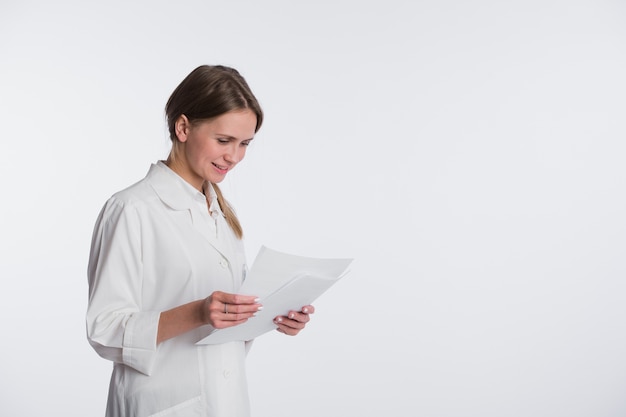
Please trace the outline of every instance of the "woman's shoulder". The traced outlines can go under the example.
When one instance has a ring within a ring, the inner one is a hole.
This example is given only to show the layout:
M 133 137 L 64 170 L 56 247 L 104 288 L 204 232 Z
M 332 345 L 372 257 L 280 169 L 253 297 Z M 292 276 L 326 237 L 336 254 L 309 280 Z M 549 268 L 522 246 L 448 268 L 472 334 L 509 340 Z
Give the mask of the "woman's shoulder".
M 194 205 L 189 191 L 184 188 L 181 184 L 182 180 L 162 166 L 154 163 L 144 178 L 110 196 L 105 205 L 105 210 L 108 208 L 116 211 L 123 210 L 127 210 L 141 212 L 151 212 L 157 207 L 165 206 L 179 210 L 186 209 Z
M 133 204 L 138 204 L 154 198 L 155 193 L 154 189 L 155 185 L 166 181 L 166 177 L 163 172 L 163 168 L 156 164 L 152 164 L 144 177 L 131 185 L 114 193 L 110 198 L 120 203 Z
M 111 199 L 122 203 L 126 203 L 130 204 L 135 203 L 139 203 L 145 200 L 151 193 L 151 188 L 146 178 L 144 178 L 125 188 L 114 193 L 110 198 Z
M 107 199 L 102 208 L 100 216 L 105 222 L 117 221 L 122 217 L 127 217 L 130 213 L 132 217 L 136 216 L 132 214 L 142 210 L 142 207 L 146 206 L 149 199 L 144 180 L 142 180 L 126 188 L 116 192 Z
M 126 187 L 112 194 L 107 200 L 105 204 L 105 210 L 107 206 L 111 208 L 116 207 L 120 209 L 126 208 L 137 207 L 148 204 L 154 199 L 154 192 L 149 182 L 150 172 L 149 172 L 145 177 Z

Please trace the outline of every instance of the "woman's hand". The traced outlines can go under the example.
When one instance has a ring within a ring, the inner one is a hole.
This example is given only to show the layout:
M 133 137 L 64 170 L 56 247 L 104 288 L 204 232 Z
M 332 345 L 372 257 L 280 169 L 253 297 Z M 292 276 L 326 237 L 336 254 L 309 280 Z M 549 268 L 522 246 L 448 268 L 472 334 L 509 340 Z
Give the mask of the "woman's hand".
M 159 320 L 157 339 L 158 344 L 203 325 L 209 324 L 220 329 L 234 326 L 245 322 L 262 308 L 256 296 L 247 296 L 216 291 L 204 300 L 200 299 L 171 309 L 161 313 Z
M 291 311 L 285 316 L 279 316 L 274 319 L 274 323 L 278 326 L 277 331 L 291 336 L 295 336 L 303 329 L 310 319 L 310 314 L 314 314 L 315 308 L 311 305 L 302 307 L 301 311 Z
M 215 291 L 208 297 L 204 301 L 202 305 L 202 319 L 205 324 L 209 324 L 217 329 L 221 329 L 238 325 L 243 323 L 256 314 L 256 312 L 262 309 L 262 305 L 257 302 L 258 298 L 255 296 L 248 296 Z

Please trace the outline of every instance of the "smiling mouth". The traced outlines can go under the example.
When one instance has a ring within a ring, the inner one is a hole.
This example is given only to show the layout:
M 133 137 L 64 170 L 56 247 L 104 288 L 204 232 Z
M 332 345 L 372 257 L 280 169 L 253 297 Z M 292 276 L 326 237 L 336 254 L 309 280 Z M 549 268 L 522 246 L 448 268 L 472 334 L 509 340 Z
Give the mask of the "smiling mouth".
M 212 164 L 220 171 L 226 172 L 228 171 L 228 167 L 221 166 L 214 163 Z

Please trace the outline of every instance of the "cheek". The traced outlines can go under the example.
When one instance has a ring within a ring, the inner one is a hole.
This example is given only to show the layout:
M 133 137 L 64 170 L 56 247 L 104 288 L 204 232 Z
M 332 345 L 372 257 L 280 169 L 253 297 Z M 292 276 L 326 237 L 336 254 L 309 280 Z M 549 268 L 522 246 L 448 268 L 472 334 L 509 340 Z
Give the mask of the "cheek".
M 210 143 L 204 142 L 199 141 L 192 144 L 189 148 L 190 153 L 190 157 L 196 160 L 213 159 L 218 153 L 214 146 L 210 146 Z

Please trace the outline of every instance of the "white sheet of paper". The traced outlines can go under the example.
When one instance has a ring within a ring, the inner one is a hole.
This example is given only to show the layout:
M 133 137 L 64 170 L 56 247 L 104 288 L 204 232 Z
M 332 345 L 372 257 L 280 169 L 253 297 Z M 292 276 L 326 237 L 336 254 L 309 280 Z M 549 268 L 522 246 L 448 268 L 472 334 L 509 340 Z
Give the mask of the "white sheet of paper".
M 260 302 L 263 306 L 263 310 L 243 324 L 225 329 L 216 329 L 196 344 L 216 344 L 239 340 L 250 340 L 276 328 L 273 320 L 276 316 L 285 315 L 291 310 L 298 310 L 303 306 L 310 304 L 350 271 L 346 270 L 354 259 L 344 258 L 316 258 L 293 255 L 281 252 L 262 246 L 239 292 L 245 295 L 255 295 L 260 298 Z

